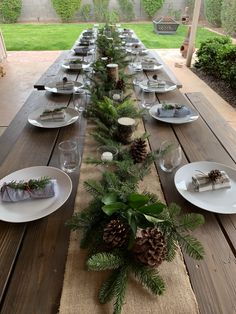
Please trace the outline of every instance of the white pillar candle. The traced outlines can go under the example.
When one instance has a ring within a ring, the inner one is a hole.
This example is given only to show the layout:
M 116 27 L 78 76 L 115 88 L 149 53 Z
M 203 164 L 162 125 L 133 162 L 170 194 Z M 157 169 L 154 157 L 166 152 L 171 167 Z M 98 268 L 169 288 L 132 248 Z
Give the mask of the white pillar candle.
M 101 160 L 104 161 L 112 161 L 113 159 L 113 154 L 110 152 L 103 152 L 101 156 Z

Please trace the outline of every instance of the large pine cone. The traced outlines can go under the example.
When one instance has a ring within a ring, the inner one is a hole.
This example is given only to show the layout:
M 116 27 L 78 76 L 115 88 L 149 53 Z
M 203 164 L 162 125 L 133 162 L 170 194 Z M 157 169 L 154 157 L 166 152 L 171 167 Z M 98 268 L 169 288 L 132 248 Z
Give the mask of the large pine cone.
M 115 220 L 111 220 L 104 229 L 103 238 L 104 242 L 111 248 L 121 247 L 126 241 L 128 237 L 129 232 L 127 228 L 123 223 L 122 221 L 118 219 L 113 219 Z
M 135 139 L 131 146 L 131 155 L 135 163 L 140 163 L 144 161 L 146 159 L 147 155 L 147 150 L 146 145 L 147 147 L 146 141 L 141 138 Z
M 167 250 L 166 246 L 166 242 L 163 234 L 157 228 L 153 228 L 149 227 L 147 228 L 142 230 L 141 232 L 141 236 L 136 238 L 135 243 L 133 248 L 133 252 L 136 259 L 138 261 L 145 265 L 152 267 L 159 266 L 166 257 Z
M 116 89 L 124 91 L 125 89 L 125 83 L 123 79 L 119 79 L 116 83 L 115 89 L 116 87 Z

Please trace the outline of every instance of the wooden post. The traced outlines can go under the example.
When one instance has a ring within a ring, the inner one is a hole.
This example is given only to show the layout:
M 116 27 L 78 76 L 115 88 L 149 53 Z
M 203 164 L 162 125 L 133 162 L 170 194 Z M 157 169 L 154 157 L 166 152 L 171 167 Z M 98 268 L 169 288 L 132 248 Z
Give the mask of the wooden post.
M 3 57 L 3 58 L 7 58 L 7 54 L 5 45 L 3 36 L 1 30 L 0 33 L 0 58 Z
M 194 10 L 193 15 L 192 25 L 190 35 L 188 51 L 187 55 L 186 66 L 189 67 L 191 66 L 191 62 L 193 53 L 195 40 L 197 29 L 199 16 L 200 12 L 201 4 L 201 0 L 195 0 Z

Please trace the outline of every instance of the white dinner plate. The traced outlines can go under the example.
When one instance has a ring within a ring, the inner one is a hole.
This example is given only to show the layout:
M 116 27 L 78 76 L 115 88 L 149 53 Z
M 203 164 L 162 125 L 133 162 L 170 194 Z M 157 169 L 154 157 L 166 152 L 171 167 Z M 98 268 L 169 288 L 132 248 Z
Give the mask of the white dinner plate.
M 163 66 L 162 64 L 153 64 L 155 65 L 151 68 L 147 67 L 143 66 L 145 67 L 142 66 L 143 70 L 148 71 L 155 71 L 160 69 L 164 67 Z
M 81 82 L 77 82 L 75 81 L 73 82 L 74 84 L 74 88 L 68 90 L 58 89 L 56 87 L 56 82 L 50 82 L 45 85 L 45 90 L 46 90 L 53 93 L 62 94 L 73 94 L 74 91 L 77 91 L 84 86 L 83 85 Z
M 176 172 L 174 180 L 175 185 L 179 193 L 187 200 L 191 203 L 205 210 L 212 212 L 224 214 L 236 214 L 236 169 L 229 167 L 225 165 L 214 162 L 201 161 L 187 164 L 182 167 Z M 197 174 L 197 171 L 201 171 L 208 174 L 213 169 L 217 169 L 226 172 L 230 179 L 231 184 L 231 188 L 226 188 L 212 191 L 198 192 L 194 191 L 191 183 L 192 181 L 192 176 Z
M 68 70 L 77 71 L 82 69 L 84 70 L 90 67 L 91 63 L 85 62 L 82 61 L 81 66 L 81 68 L 75 68 L 71 67 L 70 61 L 68 60 L 66 60 L 62 65 L 63 68 Z
M 57 128 L 67 126 L 76 122 L 79 117 L 79 114 L 75 109 L 71 108 L 66 108 L 65 111 L 65 119 L 62 121 L 43 121 L 40 119 L 40 115 L 42 114 L 44 110 L 41 107 L 30 114 L 29 114 L 28 118 L 28 122 L 32 125 L 43 128 Z
M 4 182 L 18 181 L 22 180 L 27 181 L 30 179 L 38 179 L 44 176 L 47 176 L 51 178 L 56 180 L 55 196 L 50 198 L 45 199 L 29 200 L 21 201 L 14 203 L 2 202 L 0 199 L 0 220 L 10 222 L 19 223 L 31 221 L 39 219 L 48 215 L 52 213 L 61 207 L 66 201 L 71 194 L 72 186 L 72 182 L 69 176 L 61 170 L 57 168 L 44 166 L 38 166 L 34 167 L 26 168 L 13 172 L 0 180 L 0 188 Z
M 152 117 L 159 121 L 161 121 L 167 123 L 176 124 L 180 124 L 189 123 L 194 121 L 198 119 L 199 115 L 193 110 L 189 108 L 191 110 L 191 114 L 188 115 L 184 117 L 179 118 L 177 117 L 166 118 L 160 117 L 157 114 L 157 109 L 162 107 L 162 104 L 156 104 L 150 108 L 149 113 Z
M 176 89 L 177 87 L 174 83 L 167 81 L 164 82 L 166 83 L 164 88 L 162 88 L 152 87 L 148 86 L 148 80 L 143 80 L 145 81 L 140 82 L 140 85 L 139 83 L 140 88 L 146 91 L 154 92 L 159 93 L 165 93 Z

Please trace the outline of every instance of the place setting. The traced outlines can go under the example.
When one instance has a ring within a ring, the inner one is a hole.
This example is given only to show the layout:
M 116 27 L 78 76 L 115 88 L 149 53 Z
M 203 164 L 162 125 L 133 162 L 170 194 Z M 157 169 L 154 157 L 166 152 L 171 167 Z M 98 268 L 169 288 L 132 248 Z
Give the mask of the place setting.
M 46 83 L 44 87 L 46 91 L 57 94 L 69 94 L 67 95 L 73 94 L 73 92 L 78 90 L 83 87 L 83 85 L 82 83 L 77 81 L 73 81 L 67 78 L 68 77 L 64 77 L 59 81 L 54 81 Z
M 150 78 L 146 80 L 144 80 L 139 83 L 139 87 L 143 90 L 151 92 L 160 93 L 164 93 L 175 90 L 177 88 L 176 84 L 175 84 L 172 82 L 160 79 L 159 79 L 157 75 L 155 74 Z
M 75 71 L 84 70 L 88 69 L 91 65 L 91 64 L 92 63 L 87 61 L 82 58 L 71 58 L 69 59 L 65 59 L 62 65 L 62 69 L 63 68 L 67 70 L 70 70 Z

